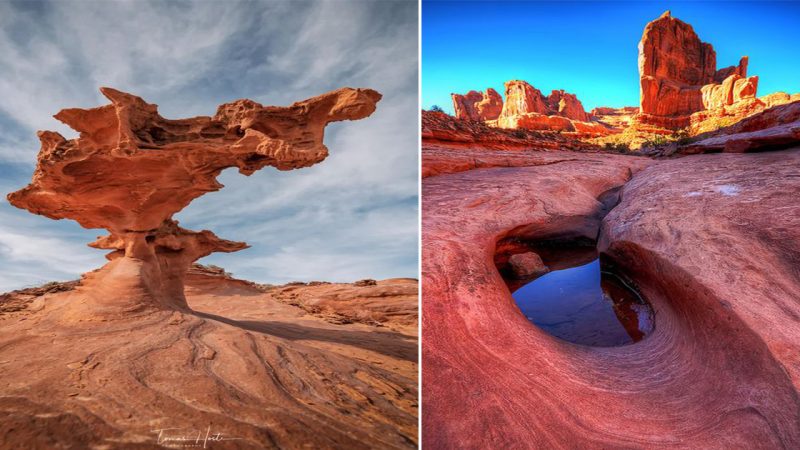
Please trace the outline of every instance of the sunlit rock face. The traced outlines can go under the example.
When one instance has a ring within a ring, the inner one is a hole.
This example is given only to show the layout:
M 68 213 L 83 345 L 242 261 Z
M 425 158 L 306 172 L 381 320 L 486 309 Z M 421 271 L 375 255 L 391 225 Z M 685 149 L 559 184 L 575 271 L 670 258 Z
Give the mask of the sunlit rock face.
M 640 101 L 641 121 L 670 128 L 688 126 L 692 113 L 731 105 L 740 99 L 755 99 L 758 77 L 747 77 L 748 56 L 742 57 L 738 65 L 716 70 L 716 54 L 712 45 L 701 41 L 690 25 L 671 16 L 668 10 L 657 19 L 646 25 L 639 46 Z
M 503 107 L 503 100 L 499 93 L 492 88 L 488 88 L 485 92 L 469 91 L 466 95 L 455 94 L 451 94 L 454 110 L 455 117 L 459 119 L 477 121 L 496 120 L 499 116 Z
M 215 179 L 225 168 L 238 167 L 240 174 L 249 175 L 267 166 L 285 170 L 307 167 L 320 162 L 329 154 L 323 140 L 325 126 L 330 122 L 365 118 L 374 111 L 381 95 L 374 90 L 343 88 L 285 107 L 265 106 L 245 99 L 221 105 L 214 116 L 174 120 L 165 119 L 158 114 L 157 107 L 136 96 L 108 88 L 100 90 L 112 103 L 95 109 L 64 109 L 54 116 L 81 134 L 77 139 L 67 140 L 55 131 L 38 132 L 42 144 L 32 182 L 26 187 L 7 196 L 14 206 L 54 219 L 73 219 L 86 228 L 103 228 L 110 232 L 89 246 L 110 250 L 110 263 L 85 277 L 82 288 L 97 303 L 116 307 L 123 297 L 125 310 L 154 306 L 186 308 L 182 278 L 193 261 L 215 252 L 233 252 L 247 247 L 245 243 L 225 240 L 206 230 L 197 232 L 181 228 L 171 217 L 197 197 L 224 187 Z

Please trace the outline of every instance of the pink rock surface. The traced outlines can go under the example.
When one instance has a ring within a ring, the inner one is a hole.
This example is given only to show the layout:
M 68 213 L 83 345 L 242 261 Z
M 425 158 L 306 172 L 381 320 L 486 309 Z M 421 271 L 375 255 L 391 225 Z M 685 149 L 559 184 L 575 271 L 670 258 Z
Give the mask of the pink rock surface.
M 612 155 L 566 153 L 561 160 L 537 166 L 484 168 L 423 179 L 423 312 L 423 447 L 428 448 L 793 448 L 800 445 L 800 331 L 798 327 L 800 282 L 795 269 L 800 262 L 798 213 L 800 148 L 789 151 L 740 155 L 700 155 L 662 162 Z M 529 322 L 519 311 L 494 263 L 498 243 L 511 238 L 595 237 L 600 230 L 606 256 L 625 269 L 655 310 L 655 330 L 637 344 L 610 348 L 581 347 L 556 339 Z M 621 187 L 621 203 L 608 213 L 608 194 Z

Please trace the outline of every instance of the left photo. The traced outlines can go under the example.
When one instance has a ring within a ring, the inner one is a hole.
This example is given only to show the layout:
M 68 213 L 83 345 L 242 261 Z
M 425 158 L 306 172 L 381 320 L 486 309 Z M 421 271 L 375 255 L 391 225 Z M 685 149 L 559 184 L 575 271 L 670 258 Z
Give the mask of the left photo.
M 397 449 L 418 448 L 418 181 L 419 177 L 418 8 L 417 1 L 312 1 L 253 1 L 0 2 L 0 289 L 0 448 L 170 448 L 261 449 L 266 448 Z

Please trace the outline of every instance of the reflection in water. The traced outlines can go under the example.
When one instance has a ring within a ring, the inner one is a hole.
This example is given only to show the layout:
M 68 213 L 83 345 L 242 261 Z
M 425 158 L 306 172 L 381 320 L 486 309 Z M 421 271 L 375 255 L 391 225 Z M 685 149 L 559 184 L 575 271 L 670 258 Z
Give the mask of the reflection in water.
M 529 320 L 552 335 L 577 344 L 606 347 L 623 345 L 638 341 L 653 330 L 653 312 L 649 305 L 621 279 L 612 273 L 601 270 L 599 258 L 575 267 L 552 271 L 520 287 L 512 293 L 520 309 Z

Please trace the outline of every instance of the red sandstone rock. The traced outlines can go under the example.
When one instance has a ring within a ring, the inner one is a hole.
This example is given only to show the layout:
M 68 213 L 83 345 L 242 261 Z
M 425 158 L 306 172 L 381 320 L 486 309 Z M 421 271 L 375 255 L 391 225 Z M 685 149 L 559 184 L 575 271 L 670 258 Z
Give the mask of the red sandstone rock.
M 540 256 L 533 252 L 527 252 L 510 255 L 508 262 L 515 276 L 522 279 L 543 275 L 549 271 L 548 267 L 543 262 Z
M 797 145 L 800 141 L 800 120 L 783 124 L 776 124 L 759 130 L 734 133 L 728 131 L 718 136 L 708 138 L 686 145 L 680 149 L 680 153 L 688 154 L 718 152 L 737 153 L 766 150 L 774 150 Z
M 615 128 L 620 129 L 629 127 L 634 116 L 639 113 L 639 108 L 637 107 L 609 108 L 611 107 L 599 107 L 594 109 L 590 112 L 590 116 L 603 123 Z
M 529 113 L 545 114 L 548 110 L 544 97 L 540 91 L 524 81 L 520 80 L 513 80 L 505 82 L 505 100 L 501 114 L 500 119 L 513 117 Z
M 711 45 L 701 42 L 691 26 L 671 16 L 669 10 L 657 19 L 646 25 L 639 46 L 639 68 L 641 88 L 640 108 L 642 113 L 660 116 L 685 116 L 702 109 L 701 87 L 713 81 L 716 70 L 716 55 Z
M 536 113 L 525 113 L 509 116 L 501 116 L 497 122 L 499 127 L 509 129 L 517 129 L 519 128 L 531 130 L 570 131 L 575 131 L 572 121 L 565 117 L 553 115 L 550 116 Z
M 720 84 L 710 84 L 706 85 L 701 88 L 704 109 L 708 110 L 720 108 L 731 105 L 746 98 L 754 98 L 756 93 L 758 81 L 758 76 L 743 78 L 737 74 L 733 74 L 728 77 Z
M 800 282 L 796 269 L 800 263 L 800 179 L 796 168 L 800 167 L 800 147 L 792 150 L 741 155 L 725 154 L 692 156 L 659 163 L 639 173 L 625 186 L 621 202 L 604 220 L 600 250 L 638 272 L 637 285 L 647 286 L 645 294 L 656 300 L 656 330 L 663 338 L 654 335 L 644 340 L 651 348 L 641 348 L 637 364 L 653 371 L 667 370 L 651 380 L 654 388 L 665 393 L 674 388 L 674 395 L 668 395 L 670 405 L 682 405 L 683 424 L 673 424 L 668 433 L 673 444 L 697 448 L 795 448 L 800 446 L 800 350 L 800 329 L 796 326 L 800 311 Z
M 706 155 L 661 162 L 609 155 L 563 154 L 564 160 L 530 167 L 499 167 L 435 176 L 423 180 L 423 403 L 423 448 L 794 448 L 800 446 L 800 356 L 797 323 L 800 284 L 793 269 L 800 263 L 800 215 L 793 214 L 800 191 L 795 169 L 800 165 L 800 148 L 789 152 L 742 155 Z M 596 236 L 603 221 L 601 249 L 627 272 L 656 311 L 654 332 L 636 344 L 613 348 L 589 348 L 558 340 L 530 323 L 518 310 L 495 266 L 493 251 L 501 240 Z M 626 183 L 619 204 L 603 219 L 607 205 L 601 198 Z M 480 149 L 475 148 L 462 159 L 473 159 Z
M 587 122 L 589 121 L 589 116 L 585 111 L 581 103 L 575 94 L 567 93 L 563 90 L 553 90 L 550 95 L 545 99 L 549 110 L 560 116 L 566 117 L 572 120 Z
M 754 99 L 745 99 L 717 110 L 698 112 L 691 116 L 692 122 L 690 130 L 691 135 L 705 138 L 759 131 L 781 126 L 800 120 L 800 101 L 796 101 L 786 104 L 781 104 L 782 101 L 789 101 L 794 97 L 783 93 L 777 93 L 770 96 Z M 783 131 L 768 132 L 756 140 L 769 146 L 770 135 L 777 136 L 791 129 L 783 127 Z M 691 151 L 695 152 L 700 150 L 702 146 L 694 145 Z M 773 106 L 768 108 L 763 99 L 769 101 Z M 720 149 L 715 145 L 706 150 Z M 744 136 L 740 136 L 731 139 L 739 139 Z M 761 145 L 754 145 L 754 149 Z M 715 140 L 710 142 L 720 142 Z
M 496 120 L 501 114 L 503 106 L 503 100 L 499 93 L 492 88 L 488 88 L 484 94 L 482 100 L 477 103 L 476 107 L 479 117 L 483 120 Z
M 573 121 L 572 124 L 573 127 L 580 137 L 593 137 L 609 135 L 614 133 L 615 129 L 598 122 L 587 122 Z
M 492 249 L 500 239 L 534 233 L 555 235 L 568 230 L 578 235 L 597 233 L 602 205 L 596 200 L 601 194 L 623 184 L 631 172 L 649 162 L 639 158 L 616 155 L 587 155 L 570 152 L 549 152 L 540 156 L 560 159 L 531 167 L 498 167 L 430 177 L 423 180 L 422 190 L 423 358 L 423 448 L 606 448 L 619 447 L 618 433 L 602 434 L 608 428 L 622 429 L 626 386 L 615 386 L 602 371 L 607 352 L 589 352 L 558 341 L 531 325 L 515 305 L 494 264 Z M 613 421 L 598 432 L 591 431 L 598 421 Z
M 637 120 L 643 123 L 671 128 L 681 128 L 689 125 L 691 113 L 732 104 L 739 99 L 755 97 L 758 78 L 746 78 L 748 58 L 743 56 L 738 66 L 716 70 L 716 55 L 712 46 L 701 41 L 690 25 L 672 17 L 668 11 L 657 19 L 647 24 L 639 45 L 640 102 L 641 113 Z
M 501 113 L 498 119 L 498 126 L 505 128 L 528 128 L 524 119 L 518 119 L 518 117 L 535 115 L 546 116 L 557 116 L 585 122 L 590 120 L 581 103 L 574 94 L 567 93 L 563 90 L 554 90 L 546 98 L 540 91 L 524 81 L 518 80 L 512 80 L 505 83 L 506 89 L 505 95 L 506 99 Z M 563 130 L 571 127 L 565 126 L 563 121 L 553 120 L 554 129 Z M 526 123 L 533 123 L 534 129 L 543 124 L 546 119 L 534 119 Z
M 387 280 L 363 280 L 351 284 L 337 283 L 323 283 L 280 286 L 267 289 L 272 297 L 285 303 L 298 306 L 316 316 L 335 324 L 358 323 L 392 327 L 410 332 L 416 331 L 418 319 L 418 303 L 417 299 L 418 287 L 417 279 L 389 279 Z
M 109 264 L 84 276 L 80 283 L 61 283 L 0 295 L 0 448 L 156 448 L 190 446 L 226 449 L 302 448 L 417 448 L 418 395 L 415 280 L 383 280 L 368 286 L 317 283 L 265 286 L 233 278 L 223 270 L 189 266 L 195 258 L 212 251 L 235 251 L 245 244 L 221 240 L 208 231 L 194 232 L 180 228 L 170 217 L 196 197 L 222 187 L 215 179 L 223 168 L 233 166 L 246 175 L 268 165 L 284 170 L 312 165 L 326 158 L 322 132 L 327 122 L 367 117 L 381 96 L 372 90 L 342 89 L 287 107 L 264 107 L 246 99 L 220 106 L 216 116 L 171 121 L 158 116 L 155 106 L 129 94 L 103 89 L 113 104 L 92 110 L 63 110 L 58 116 L 82 134 L 70 142 L 54 132 L 40 132 L 43 147 L 31 185 L 9 196 L 13 204 L 52 218 L 72 218 L 87 226 L 107 228 L 111 233 L 90 245 L 111 250 Z
M 493 88 L 489 88 L 483 93 L 475 91 L 471 91 L 465 95 L 451 94 L 454 109 L 455 117 L 464 120 L 480 121 L 495 120 L 499 117 L 503 107 L 503 101 L 501 96 Z
M 481 119 L 475 107 L 475 104 L 482 100 L 483 96 L 478 92 L 473 90 L 464 95 L 456 94 L 451 94 L 455 117 L 462 120 L 467 120 L 480 121 Z
M 500 160 L 512 165 L 521 150 L 544 151 L 559 149 L 570 149 L 584 151 L 598 151 L 598 146 L 578 141 L 575 136 L 549 131 L 535 131 L 523 129 L 502 129 L 479 122 L 459 120 L 443 113 L 422 111 L 422 177 L 480 167 Z M 476 153 L 473 158 L 454 158 L 451 152 L 473 153 L 470 149 L 475 146 L 492 151 L 490 155 Z
M 245 248 L 246 244 L 220 239 L 209 231 L 195 232 L 180 228 L 171 217 L 201 195 L 222 188 L 216 178 L 224 168 L 238 167 L 241 174 L 249 175 L 267 165 L 286 170 L 311 166 L 325 159 L 328 152 L 322 141 L 325 124 L 335 121 L 360 119 L 372 114 L 381 95 L 373 90 L 344 88 L 286 107 L 265 107 L 250 100 L 241 100 L 219 106 L 215 116 L 175 120 L 164 119 L 157 113 L 157 107 L 135 96 L 103 87 L 100 91 L 111 101 L 111 105 L 90 109 L 65 109 L 54 116 L 80 133 L 79 139 L 67 140 L 57 133 L 48 131 L 38 133 L 42 146 L 31 185 L 8 196 L 10 204 L 53 219 L 71 218 L 87 228 L 106 228 L 110 234 L 93 242 L 92 247 L 113 250 L 110 263 L 101 270 L 89 275 L 81 287 L 86 302 L 102 309 L 124 311 L 155 306 L 187 308 L 183 297 L 183 276 L 193 260 L 217 251 L 231 252 Z
M 748 56 L 743 56 L 737 66 L 731 66 L 721 69 L 717 70 L 714 77 L 714 82 L 720 83 L 730 76 L 735 74 L 742 78 L 747 78 L 747 69 L 749 60 Z

